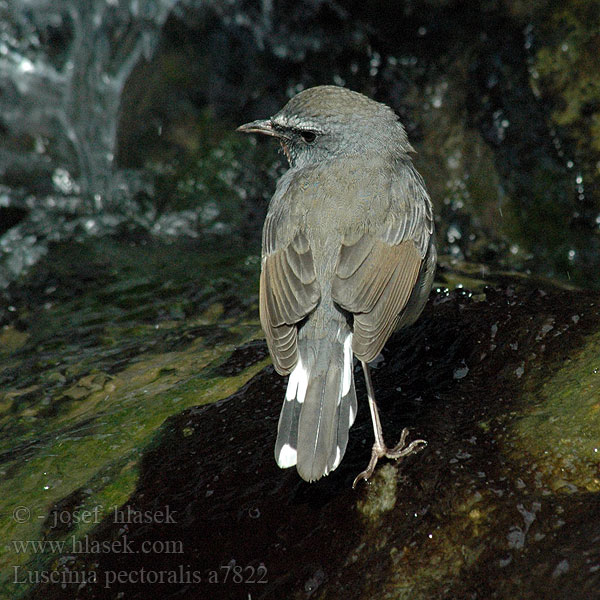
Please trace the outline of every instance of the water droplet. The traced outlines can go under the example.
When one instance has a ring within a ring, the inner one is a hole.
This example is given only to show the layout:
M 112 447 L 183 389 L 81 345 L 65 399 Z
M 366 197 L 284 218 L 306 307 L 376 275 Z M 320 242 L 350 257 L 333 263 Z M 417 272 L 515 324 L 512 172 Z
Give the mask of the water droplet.
M 556 578 L 568 572 L 569 570 L 569 563 L 567 559 L 562 559 L 564 560 L 560 561 L 554 570 L 552 574 L 552 578 Z
M 334 73 L 333 79 L 334 83 L 339 86 L 345 86 L 346 82 L 337 72 L 335 75 Z
M 462 236 L 459 230 L 458 229 L 455 225 L 451 225 L 448 230 L 447 233 L 447 238 L 450 243 L 454 243 L 456 240 L 460 240 Z
M 55 169 L 53 173 L 52 178 L 53 183 L 58 190 L 64 194 L 79 193 L 79 187 L 73 179 L 70 174 L 67 170 L 59 167 Z
M 24 73 L 29 73 L 34 71 L 34 66 L 32 62 L 28 59 L 24 58 L 19 65 L 19 69 Z
M 505 558 L 503 558 L 499 560 L 499 566 L 502 568 L 508 566 L 512 561 L 512 555 L 509 555 Z
M 470 370 L 463 360 L 463 366 L 454 369 L 453 376 L 454 380 L 459 380 L 465 378 Z

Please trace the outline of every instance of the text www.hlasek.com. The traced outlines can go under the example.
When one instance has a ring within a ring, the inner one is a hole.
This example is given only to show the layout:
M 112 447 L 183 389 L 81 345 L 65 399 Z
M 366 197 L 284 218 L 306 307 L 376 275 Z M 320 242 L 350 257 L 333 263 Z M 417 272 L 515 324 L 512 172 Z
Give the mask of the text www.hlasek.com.
M 139 553 L 146 554 L 184 554 L 183 544 L 182 540 L 145 540 L 137 547 L 125 534 L 121 539 L 100 541 L 91 539 L 87 535 L 79 540 L 72 536 L 66 540 L 12 540 L 13 550 L 16 554 L 31 553 L 37 554 L 48 553 L 66 553 L 75 554 L 104 553 L 131 554 Z

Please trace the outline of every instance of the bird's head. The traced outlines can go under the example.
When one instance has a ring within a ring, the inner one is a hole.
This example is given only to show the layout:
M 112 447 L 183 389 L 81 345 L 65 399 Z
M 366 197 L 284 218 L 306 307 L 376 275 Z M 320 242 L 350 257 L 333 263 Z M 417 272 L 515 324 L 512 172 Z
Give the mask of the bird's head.
M 339 86 L 318 86 L 306 90 L 296 95 L 277 113 L 269 119 L 253 121 L 239 127 L 238 131 L 249 133 L 259 133 L 276 137 L 279 141 L 291 167 L 305 167 L 337 157 L 389 153 L 393 156 L 398 156 L 412 151 L 403 127 L 394 111 L 385 105 L 372 100 L 361 94 Z

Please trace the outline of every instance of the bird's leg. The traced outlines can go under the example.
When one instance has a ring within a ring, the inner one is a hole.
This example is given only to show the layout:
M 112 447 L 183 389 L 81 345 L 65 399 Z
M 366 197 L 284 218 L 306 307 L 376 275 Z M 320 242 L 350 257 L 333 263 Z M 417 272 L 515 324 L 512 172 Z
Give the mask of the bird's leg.
M 388 449 L 384 442 L 380 420 L 374 396 L 374 392 L 368 364 L 361 361 L 365 377 L 369 405 L 373 426 L 375 441 L 372 450 L 371 458 L 367 468 L 356 477 L 353 483 L 353 489 L 361 479 L 368 480 L 374 471 L 379 458 L 385 457 L 396 460 L 407 456 L 424 448 L 427 442 L 420 439 L 414 441 L 405 447 L 405 443 L 408 432 L 407 428 L 403 429 L 399 443 L 393 449 Z

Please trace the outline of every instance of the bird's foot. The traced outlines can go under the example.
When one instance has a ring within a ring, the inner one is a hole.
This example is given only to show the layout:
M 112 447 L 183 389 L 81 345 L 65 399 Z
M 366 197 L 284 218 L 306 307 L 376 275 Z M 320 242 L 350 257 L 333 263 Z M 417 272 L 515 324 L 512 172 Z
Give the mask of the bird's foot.
M 407 456 L 423 449 L 428 443 L 424 440 L 420 439 L 412 441 L 408 446 L 404 445 L 409 432 L 407 428 L 404 428 L 399 442 L 394 448 L 388 449 L 382 441 L 376 439 L 372 449 L 371 459 L 366 469 L 362 472 L 358 474 L 353 483 L 353 490 L 361 479 L 367 481 L 372 475 L 379 459 L 385 457 L 396 460 Z

